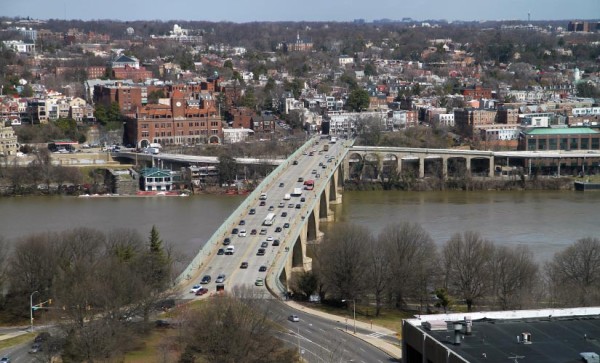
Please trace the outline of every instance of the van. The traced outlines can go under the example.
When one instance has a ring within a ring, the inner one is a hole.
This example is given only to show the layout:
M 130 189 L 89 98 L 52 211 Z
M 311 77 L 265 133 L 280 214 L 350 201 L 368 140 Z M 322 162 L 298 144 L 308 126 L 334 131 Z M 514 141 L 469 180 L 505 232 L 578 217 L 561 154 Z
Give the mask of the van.
M 225 251 L 225 255 L 233 255 L 235 251 L 235 247 L 233 246 L 227 246 L 226 250 Z
M 283 199 L 286 200 L 290 200 L 291 198 L 291 194 L 285 194 Z

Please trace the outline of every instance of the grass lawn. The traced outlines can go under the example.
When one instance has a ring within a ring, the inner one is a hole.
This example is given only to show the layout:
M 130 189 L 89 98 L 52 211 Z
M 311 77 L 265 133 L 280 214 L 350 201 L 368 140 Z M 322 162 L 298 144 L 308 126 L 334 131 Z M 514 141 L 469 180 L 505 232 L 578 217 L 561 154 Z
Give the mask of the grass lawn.
M 14 346 L 19 345 L 28 341 L 33 340 L 36 334 L 34 333 L 25 333 L 27 334 L 20 335 L 13 338 L 8 339 L 4 340 L 0 340 L 0 350 L 1 350 Z
M 180 353 L 178 347 L 174 342 L 177 333 L 177 329 L 155 329 L 152 333 L 145 338 L 143 343 L 140 348 L 126 353 L 123 359 L 123 363 L 135 363 L 174 362 L 179 358 Z

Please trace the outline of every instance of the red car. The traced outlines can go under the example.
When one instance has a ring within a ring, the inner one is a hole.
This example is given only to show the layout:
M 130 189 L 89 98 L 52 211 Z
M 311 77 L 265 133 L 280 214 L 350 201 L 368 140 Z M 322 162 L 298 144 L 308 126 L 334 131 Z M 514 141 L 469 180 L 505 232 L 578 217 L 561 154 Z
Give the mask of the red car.
M 197 296 L 201 296 L 207 293 L 208 291 L 208 289 L 206 288 L 202 288 L 198 290 L 195 294 Z

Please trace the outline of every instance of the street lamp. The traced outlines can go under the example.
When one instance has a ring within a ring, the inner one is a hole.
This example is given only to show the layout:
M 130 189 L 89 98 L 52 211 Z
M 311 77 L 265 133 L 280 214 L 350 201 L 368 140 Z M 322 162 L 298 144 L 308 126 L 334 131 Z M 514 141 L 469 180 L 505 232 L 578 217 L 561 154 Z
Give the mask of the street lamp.
M 39 293 L 40 292 L 36 290 L 30 294 L 30 329 L 32 333 L 33 331 L 33 299 L 33 295 L 37 293 Z
M 356 308 L 355 299 L 352 299 L 353 305 L 353 311 L 354 329 L 354 334 L 356 334 Z M 346 302 L 349 300 L 343 299 L 342 302 Z

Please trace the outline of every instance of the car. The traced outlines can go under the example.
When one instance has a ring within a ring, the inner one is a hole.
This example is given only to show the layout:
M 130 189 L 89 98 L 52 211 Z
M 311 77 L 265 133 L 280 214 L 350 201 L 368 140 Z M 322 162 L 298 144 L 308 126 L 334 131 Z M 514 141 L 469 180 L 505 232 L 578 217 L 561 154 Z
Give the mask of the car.
M 272 206 L 269 206 L 268 210 L 271 211 L 275 210 L 274 209 L 274 206 L 270 205 Z
M 247 233 L 245 229 L 241 229 L 238 234 L 239 237 L 246 237 Z
M 248 262 L 242 262 L 240 266 L 241 269 L 245 269 L 248 268 Z
M 322 165 L 322 169 L 326 169 L 328 167 L 325 165 L 326 164 Z
M 217 276 L 217 280 L 216 278 L 215 283 L 223 283 L 225 281 L 226 277 L 226 275 L 224 274 L 220 274 Z
M 258 234 L 262 235 L 266 235 L 267 233 L 267 229 L 265 228 L 261 228 L 260 233 Z
M 307 201 L 306 200 L 306 198 L 305 197 L 301 197 L 300 201 L 303 202 Z
M 304 182 L 304 178 L 303 177 L 299 177 L 297 181 L 298 182 Z
M 264 248 L 268 247 L 268 243 L 267 241 L 263 241 L 261 244 L 261 247 Z
M 245 220 L 240 220 L 239 225 L 241 226 L 245 225 Z
M 301 204 L 296 204 L 295 207 L 297 209 L 301 209 Z
M 199 289 L 195 294 L 197 296 L 201 296 L 207 293 L 208 293 L 208 289 L 203 287 L 204 288 Z
M 9 363 L 11 362 L 10 358 L 6 357 L 4 357 L 0 359 L 0 363 Z
M 280 243 L 279 239 L 275 239 L 272 244 L 272 246 L 279 246 L 280 244 Z
M 256 214 L 256 210 L 255 208 L 251 208 L 249 212 L 250 215 L 252 215 Z
M 293 165 L 298 165 L 298 161 L 296 160 L 294 160 L 293 163 Z
M 191 293 L 195 293 L 200 289 L 202 288 L 202 285 L 198 284 L 196 285 L 195 285 L 191 288 L 189 292 Z
M 284 187 L 284 183 L 282 182 L 280 182 L 279 185 L 279 187 Z
M 320 174 L 316 174 L 315 177 L 316 179 L 320 178 Z
M 265 193 L 261 193 L 260 197 L 258 198 L 261 200 L 266 200 L 267 198 L 267 194 Z
M 316 168 L 315 170 L 314 168 L 311 172 L 311 174 L 316 174 L 317 172 Z
M 322 166 L 324 164 L 321 162 L 319 162 L 318 166 Z
M 207 284 L 211 282 L 211 277 L 210 275 L 206 275 L 202 277 L 201 284 Z
M 51 336 L 52 335 L 48 332 L 41 332 L 35 337 L 34 342 L 39 343 L 47 341 Z
M 250 234 L 252 235 L 256 235 L 257 234 L 257 230 L 256 229 L 252 229 Z
M 260 206 L 265 206 L 266 204 L 266 203 L 264 200 L 260 202 Z
M 29 351 L 27 352 L 34 354 L 39 352 L 43 350 L 42 344 L 40 343 L 33 343 Z
M 281 217 L 287 217 L 287 212 L 282 212 Z
M 230 244 L 231 243 L 231 239 L 228 237 L 224 239 L 223 244 L 224 245 L 226 246 Z
M 217 255 L 224 255 L 225 253 L 225 249 L 221 248 L 220 248 L 217 253 Z
M 267 267 L 263 265 L 261 267 L 260 265 L 259 272 L 265 272 L 267 269 Z
M 239 230 L 236 228 L 235 227 L 232 231 L 232 234 L 236 235 L 237 233 L 238 235 Z
M 276 226 L 275 232 L 277 233 L 282 231 L 282 227 L 278 226 L 277 228 Z
M 235 247 L 230 245 L 231 246 L 228 246 L 225 250 L 225 255 L 233 255 L 235 251 Z
M 255 286 L 264 286 L 264 280 L 261 278 L 257 278 L 255 282 Z
M 294 204 L 293 203 L 289 203 L 291 204 L 288 204 L 288 208 L 294 208 Z
M 297 315 L 293 314 L 288 317 L 288 320 L 292 322 L 299 322 L 299 317 Z
M 278 206 L 280 208 L 284 208 L 285 206 L 286 205 L 282 202 L 280 202 Z
M 287 223 L 284 223 L 283 227 L 286 228 L 290 228 L 290 224 L 286 222 Z
M 263 256 L 265 253 L 265 249 L 263 248 L 259 248 L 257 252 L 257 256 Z
M 266 240 L 269 242 L 273 241 L 275 239 L 271 236 L 268 236 Z

